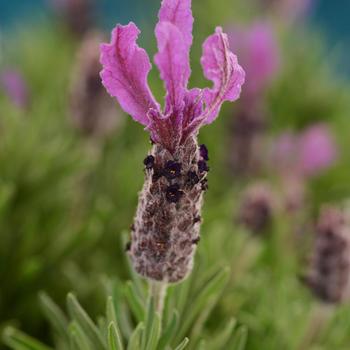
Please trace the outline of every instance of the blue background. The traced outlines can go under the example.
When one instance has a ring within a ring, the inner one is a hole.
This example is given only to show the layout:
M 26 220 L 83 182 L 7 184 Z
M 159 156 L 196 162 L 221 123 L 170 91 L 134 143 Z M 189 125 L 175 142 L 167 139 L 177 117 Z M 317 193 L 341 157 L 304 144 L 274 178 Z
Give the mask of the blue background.
M 350 60 L 348 60 L 347 49 L 350 44 L 350 0 L 314 0 L 314 4 L 310 18 L 311 24 L 325 35 L 330 50 L 339 50 L 343 53 L 343 57 L 340 61 L 342 66 L 337 70 L 350 72 Z M 129 0 L 125 1 L 113 0 L 100 0 L 97 13 L 99 20 L 110 28 L 116 21 L 127 21 L 132 20 L 137 21 L 141 21 L 150 13 L 157 10 L 151 7 L 155 6 L 155 2 L 147 2 L 144 0 Z M 44 14 L 49 0 L 0 0 L 0 29 L 11 28 L 12 25 L 18 26 L 25 18 L 28 14 L 32 17 L 34 12 L 39 16 Z

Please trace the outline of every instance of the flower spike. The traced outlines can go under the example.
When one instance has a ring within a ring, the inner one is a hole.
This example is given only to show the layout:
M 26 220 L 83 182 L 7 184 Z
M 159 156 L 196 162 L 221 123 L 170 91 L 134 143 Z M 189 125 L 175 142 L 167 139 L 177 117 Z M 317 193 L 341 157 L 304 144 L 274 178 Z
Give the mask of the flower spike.
M 197 135 L 199 129 L 202 125 L 211 123 L 217 116 L 224 101 L 235 101 L 239 96 L 245 75 L 242 68 L 238 65 L 236 56 L 230 51 L 227 36 L 218 27 L 215 34 L 209 37 L 204 44 L 202 62 L 205 76 L 213 82 L 213 87 L 205 89 L 188 89 L 188 82 L 191 74 L 190 63 L 190 50 L 192 43 L 192 32 L 193 20 L 191 8 L 191 0 L 163 0 L 159 14 L 159 21 L 155 30 L 159 50 L 154 59 L 166 88 L 166 99 L 163 111 L 154 99 L 147 84 L 147 77 L 151 67 L 148 57 L 145 51 L 137 46 L 136 41 L 139 31 L 132 22 L 127 27 L 117 25 L 112 34 L 112 42 L 101 46 L 102 82 L 110 94 L 117 98 L 123 109 L 150 132 L 153 145 L 151 153 L 144 159 L 145 171 L 145 182 L 139 198 L 139 202 L 133 226 L 130 248 L 128 252 L 136 272 L 149 279 L 167 283 L 175 283 L 184 279 L 191 272 L 195 251 L 200 238 L 200 228 L 203 194 L 208 188 L 206 176 L 209 168 L 206 162 L 209 158 L 207 148 L 198 146 Z

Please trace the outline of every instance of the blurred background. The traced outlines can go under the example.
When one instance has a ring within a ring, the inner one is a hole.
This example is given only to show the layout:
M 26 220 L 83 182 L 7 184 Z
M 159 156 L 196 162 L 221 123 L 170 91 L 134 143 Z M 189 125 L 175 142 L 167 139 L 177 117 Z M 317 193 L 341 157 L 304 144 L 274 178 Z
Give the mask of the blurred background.
M 249 335 L 246 348 L 254 350 L 301 349 L 349 350 L 350 340 L 349 286 L 350 280 L 350 240 L 341 240 L 341 248 L 319 252 L 316 238 L 324 234 L 337 237 L 349 228 L 350 164 L 348 153 L 350 146 L 350 66 L 348 49 L 350 42 L 350 1 L 303 0 L 192 0 L 195 20 L 191 86 L 207 86 L 200 65 L 201 43 L 220 24 L 229 35 L 230 44 L 247 76 L 240 100 L 233 104 L 226 104 L 218 121 L 200 131 L 200 142 L 206 144 L 210 152 L 210 189 L 206 195 L 202 236 L 194 272 L 188 283 L 196 284 L 214 266 L 231 268 L 230 280 L 213 313 L 204 323 L 201 336 L 208 338 L 231 315 L 248 328 Z M 153 32 L 160 1 L 80 0 L 0 0 L 0 332 L 8 325 L 17 327 L 48 343 L 54 343 L 38 304 L 38 293 L 44 290 L 62 307 L 67 292 L 74 290 L 90 314 L 95 317 L 103 311 L 107 280 L 123 285 L 132 273 L 125 255 L 125 248 L 137 202 L 137 194 L 143 183 L 143 161 L 150 147 L 148 135 L 120 109 L 117 102 L 107 95 L 100 83 L 99 44 L 109 40 L 109 33 L 116 23 L 134 21 L 142 31 L 139 42 L 153 58 L 156 46 Z M 150 73 L 150 84 L 159 101 L 165 93 L 155 68 Z M 315 310 L 326 305 L 331 310 L 329 318 L 315 321 Z M 334 220 L 333 210 L 339 214 L 343 220 Z M 316 330 L 311 325 L 322 323 Z

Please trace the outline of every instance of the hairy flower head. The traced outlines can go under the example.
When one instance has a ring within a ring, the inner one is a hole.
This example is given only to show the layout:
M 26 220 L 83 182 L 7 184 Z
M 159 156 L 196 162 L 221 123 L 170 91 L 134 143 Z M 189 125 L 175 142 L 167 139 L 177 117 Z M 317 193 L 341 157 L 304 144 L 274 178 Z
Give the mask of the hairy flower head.
M 191 73 L 189 57 L 192 44 L 192 36 L 193 18 L 191 8 L 191 0 L 163 0 L 159 14 L 159 21 L 155 29 L 158 46 L 158 52 L 155 56 L 154 60 L 159 70 L 167 92 L 163 110 L 152 94 L 147 82 L 148 75 L 151 69 L 151 64 L 146 51 L 138 46 L 136 41 L 140 32 L 136 25 L 131 22 L 125 26 L 117 24 L 112 33 L 111 43 L 101 45 L 102 82 L 109 94 L 117 99 L 124 110 L 136 121 L 145 126 L 150 133 L 153 141 L 161 145 L 173 154 L 180 145 L 185 143 L 189 136 L 196 134 L 201 126 L 209 124 L 215 120 L 224 101 L 234 101 L 239 97 L 245 77 L 245 73 L 238 63 L 237 58 L 230 50 L 228 39 L 220 27 L 217 27 L 215 33 L 207 38 L 203 45 L 203 53 L 201 61 L 205 77 L 213 82 L 213 87 L 203 89 L 188 89 L 188 83 Z

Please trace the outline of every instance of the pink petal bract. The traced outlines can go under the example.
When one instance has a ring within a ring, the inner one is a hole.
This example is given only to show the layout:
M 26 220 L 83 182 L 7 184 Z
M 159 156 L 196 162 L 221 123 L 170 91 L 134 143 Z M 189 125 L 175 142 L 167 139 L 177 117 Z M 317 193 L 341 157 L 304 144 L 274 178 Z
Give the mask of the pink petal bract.
M 167 92 L 166 105 L 166 114 L 171 110 L 176 113 L 183 108 L 183 101 L 188 82 L 191 72 L 189 60 L 189 55 L 193 37 L 192 39 L 193 18 L 191 8 L 191 0 L 163 0 L 159 14 L 159 22 L 156 27 L 155 33 L 157 38 L 159 52 L 155 55 L 155 62 L 161 74 L 161 77 L 165 84 Z
M 144 49 L 140 48 L 136 43 L 140 31 L 134 23 L 130 22 L 127 26 L 117 25 L 112 33 L 112 39 L 110 44 L 101 44 L 101 63 L 103 67 L 101 74 L 102 82 L 109 94 L 117 99 L 124 111 L 130 114 L 133 119 L 146 126 L 150 123 L 147 114 L 150 109 L 158 110 L 159 108 L 148 86 L 147 79 L 151 66 L 148 56 Z
M 204 123 L 209 124 L 215 120 L 220 110 L 221 106 L 224 101 L 234 101 L 239 98 L 241 91 L 241 87 L 245 80 L 245 74 L 243 69 L 238 63 L 237 58 L 229 49 L 228 39 L 226 34 L 223 33 L 221 28 L 217 27 L 216 33 L 207 38 L 203 45 L 203 55 L 201 59 L 201 63 L 203 68 L 205 77 L 209 80 L 213 81 L 214 85 L 212 89 L 206 88 L 204 91 L 204 99 L 207 109 L 205 113 L 205 118 Z

